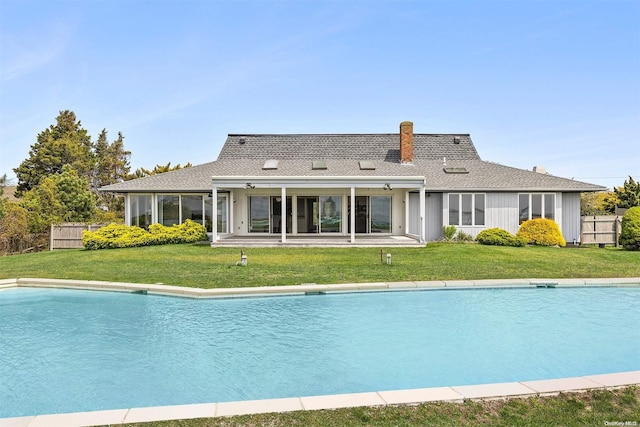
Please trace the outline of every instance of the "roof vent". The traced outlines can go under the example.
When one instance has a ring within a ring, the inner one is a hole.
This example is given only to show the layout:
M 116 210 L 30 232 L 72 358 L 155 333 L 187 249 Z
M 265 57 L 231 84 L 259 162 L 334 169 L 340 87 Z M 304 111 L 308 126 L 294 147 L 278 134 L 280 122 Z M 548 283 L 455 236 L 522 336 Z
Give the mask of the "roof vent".
M 364 160 L 360 160 L 359 163 L 360 170 L 375 170 L 376 168 L 375 163 L 374 161 Z
M 326 160 L 315 160 L 313 161 L 312 162 L 312 169 L 315 170 L 326 170 L 327 168 Z
M 541 173 L 542 174 L 546 174 L 546 168 L 543 166 L 534 166 L 533 168 L 533 172 Z
M 454 136 L 453 139 L 453 143 L 456 144 L 460 144 L 460 137 L 458 136 Z
M 242 145 L 244 145 L 246 142 L 246 138 L 242 137 L 239 140 L 239 144 Z
M 265 170 L 276 170 L 278 167 L 278 160 L 274 159 L 268 159 L 270 160 L 266 160 L 264 164 L 262 169 Z
M 444 169 L 443 167 L 444 172 L 448 174 L 468 174 L 469 172 L 466 168 L 462 167 L 445 167 Z

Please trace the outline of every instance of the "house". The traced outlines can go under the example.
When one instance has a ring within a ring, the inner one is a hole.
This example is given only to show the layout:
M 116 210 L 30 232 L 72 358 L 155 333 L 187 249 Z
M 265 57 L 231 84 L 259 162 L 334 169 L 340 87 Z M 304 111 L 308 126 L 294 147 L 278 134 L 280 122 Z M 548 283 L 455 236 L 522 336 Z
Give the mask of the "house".
M 523 220 L 542 217 L 553 219 L 558 223 L 566 240 L 572 242 L 580 240 L 580 192 L 604 191 L 604 187 L 550 175 L 539 167 L 529 171 L 481 160 L 468 134 L 413 134 L 413 122 L 402 122 L 399 134 L 230 134 L 216 161 L 166 173 L 106 186 L 100 190 L 125 194 L 126 224 L 144 227 L 156 222 L 166 225 L 176 224 L 189 219 L 203 223 L 210 234 L 213 247 L 240 238 L 248 239 L 268 235 L 272 243 L 291 244 L 303 236 L 309 241 L 335 236 L 342 244 L 353 244 L 372 236 L 385 236 L 419 244 L 441 238 L 443 226 L 453 225 L 458 229 L 474 236 L 484 229 L 498 227 L 515 234 Z

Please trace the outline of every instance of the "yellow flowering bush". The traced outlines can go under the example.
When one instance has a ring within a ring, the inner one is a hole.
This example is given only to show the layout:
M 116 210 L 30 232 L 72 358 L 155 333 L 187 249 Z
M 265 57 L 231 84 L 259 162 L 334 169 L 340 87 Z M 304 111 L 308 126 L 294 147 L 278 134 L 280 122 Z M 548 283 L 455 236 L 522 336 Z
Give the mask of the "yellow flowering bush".
M 82 242 L 85 248 L 90 250 L 99 249 L 108 249 L 128 247 L 135 247 L 175 243 L 190 243 L 207 240 L 208 238 L 205 227 L 203 225 L 187 219 L 184 223 L 168 227 L 157 223 L 150 225 L 148 231 L 142 228 L 135 226 L 128 226 L 121 224 L 110 224 L 95 231 L 83 231 Z
M 566 242 L 557 223 L 551 219 L 539 218 L 525 221 L 521 224 L 516 236 L 524 238 L 528 244 L 548 246 L 558 246 L 562 247 L 566 246 Z

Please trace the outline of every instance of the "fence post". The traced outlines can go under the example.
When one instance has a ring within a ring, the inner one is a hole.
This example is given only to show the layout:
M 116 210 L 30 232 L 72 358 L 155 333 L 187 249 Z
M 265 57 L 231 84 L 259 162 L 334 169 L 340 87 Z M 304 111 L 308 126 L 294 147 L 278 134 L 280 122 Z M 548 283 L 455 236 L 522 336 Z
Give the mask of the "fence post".
M 616 216 L 614 228 L 615 232 L 615 245 L 617 249 L 619 246 L 619 238 L 621 231 L 621 219 L 618 217 L 620 216 Z

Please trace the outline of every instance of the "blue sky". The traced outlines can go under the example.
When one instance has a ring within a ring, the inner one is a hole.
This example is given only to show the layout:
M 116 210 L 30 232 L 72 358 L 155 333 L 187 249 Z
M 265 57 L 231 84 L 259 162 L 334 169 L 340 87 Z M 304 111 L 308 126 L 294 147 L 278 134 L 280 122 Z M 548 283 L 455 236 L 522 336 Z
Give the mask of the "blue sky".
M 525 169 L 542 164 L 549 173 L 609 187 L 620 186 L 629 175 L 640 181 L 640 1 L 625 1 L 461 1 L 117 1 L 0 0 L 0 174 L 16 177 L 12 170 L 26 158 L 39 133 L 53 123 L 60 110 L 73 110 L 94 139 L 106 127 L 111 141 L 122 131 L 133 169 L 169 163 L 198 164 L 215 160 L 228 133 L 396 133 L 401 120 L 413 120 L 415 133 L 470 133 L 482 159 Z

